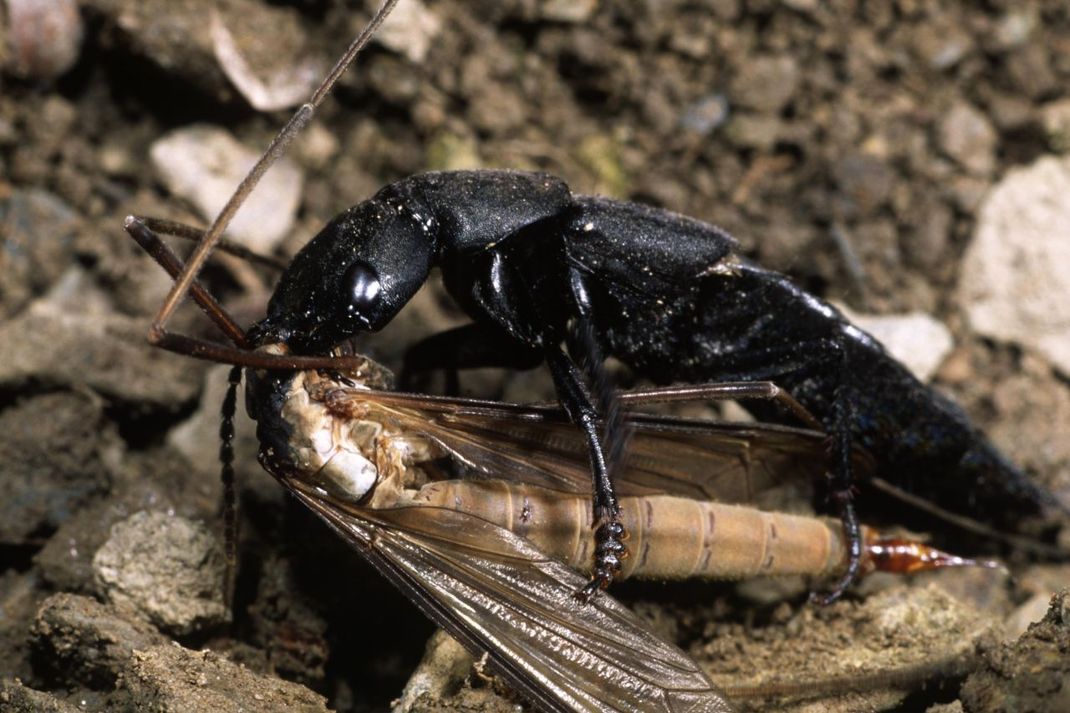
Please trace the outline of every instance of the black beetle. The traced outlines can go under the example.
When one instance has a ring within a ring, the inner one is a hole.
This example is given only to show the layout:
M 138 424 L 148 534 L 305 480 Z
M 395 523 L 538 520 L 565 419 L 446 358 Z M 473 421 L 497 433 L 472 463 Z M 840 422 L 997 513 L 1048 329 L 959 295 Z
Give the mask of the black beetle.
M 296 354 L 324 354 L 349 336 L 385 326 L 425 282 L 432 267 L 440 265 L 448 291 L 475 321 L 470 325 L 431 337 L 409 350 L 405 371 L 486 366 L 531 367 L 547 361 L 563 408 L 587 434 L 595 474 L 596 516 L 613 524 L 617 505 L 598 434 L 600 417 L 573 362 L 585 356 L 563 350 L 578 321 L 590 325 L 598 346 L 656 383 L 755 380 L 774 380 L 816 415 L 830 434 L 833 491 L 850 535 L 856 528 L 850 494 L 850 448 L 857 443 L 876 456 L 881 476 L 938 505 L 1005 528 L 1056 501 L 1002 456 L 951 401 L 919 382 L 876 341 L 827 303 L 795 286 L 787 277 L 738 258 L 735 239 L 716 227 L 666 211 L 611 199 L 573 195 L 562 180 L 543 173 L 486 170 L 421 174 L 399 181 L 333 219 L 294 259 L 283 275 L 263 319 L 249 332 L 255 344 L 284 343 Z M 604 584 L 616 566 L 615 534 L 603 532 L 596 577 Z
M 1051 507 L 1068 510 L 1002 456 L 951 401 L 919 382 L 874 340 L 826 302 L 797 288 L 786 277 L 738 258 L 735 239 L 713 226 L 663 210 L 609 199 L 573 195 L 563 181 L 547 174 L 496 170 L 432 173 L 400 180 L 332 220 L 295 258 L 283 274 L 264 319 L 246 333 L 218 307 L 206 308 L 240 349 L 233 349 L 166 332 L 165 325 L 185 292 L 200 290 L 193 279 L 248 193 L 312 114 L 397 0 L 388 0 L 305 105 L 293 116 L 205 234 L 161 221 L 127 219 L 127 230 L 164 264 L 170 259 L 152 229 L 201 240 L 149 330 L 150 342 L 186 354 L 250 367 L 291 369 L 330 368 L 340 362 L 331 349 L 356 334 L 385 326 L 425 282 L 433 265 L 441 268 L 448 290 L 474 320 L 471 325 L 432 337 L 412 348 L 405 363 L 406 372 L 486 366 L 532 367 L 547 362 L 563 408 L 586 435 L 592 462 L 597 529 L 594 577 L 584 597 L 609 583 L 625 550 L 603 439 L 606 404 L 593 396 L 574 358 L 590 351 L 616 357 L 655 383 L 774 380 L 817 416 L 830 436 L 830 487 L 851 544 L 851 566 L 832 594 L 836 595 L 856 576 L 861 544 L 852 498 L 851 448 L 863 446 L 877 458 L 879 476 L 937 509 L 966 514 L 1004 530 L 1016 530 L 1020 519 Z M 269 344 L 285 344 L 285 356 L 251 349 Z M 762 419 L 783 420 L 783 414 L 758 406 Z
M 849 538 L 857 543 L 857 525 L 851 500 L 850 449 L 858 444 L 876 456 L 879 476 L 943 509 L 964 513 L 1002 529 L 1014 529 L 1018 519 L 1058 503 L 1001 455 L 951 401 L 918 381 L 877 342 L 824 301 L 796 287 L 788 278 L 738 257 L 734 238 L 713 226 L 660 209 L 603 198 L 573 195 L 563 181 L 544 173 L 482 170 L 423 174 L 398 181 L 335 218 L 297 254 L 283 274 L 264 318 L 247 333 L 252 345 L 283 344 L 295 355 L 324 355 L 351 336 L 384 327 L 426 281 L 432 266 L 440 266 L 448 290 L 475 322 L 431 337 L 409 350 L 406 371 L 487 366 L 533 367 L 545 360 L 551 370 L 562 407 L 587 435 L 595 477 L 596 516 L 601 520 L 593 588 L 606 585 L 619 565 L 621 529 L 615 525 L 616 502 L 600 436 L 600 416 L 568 349 L 577 323 L 588 324 L 598 347 L 656 383 L 755 380 L 774 380 L 817 416 L 831 436 L 831 482 Z M 764 419 L 777 419 L 777 412 L 760 408 Z

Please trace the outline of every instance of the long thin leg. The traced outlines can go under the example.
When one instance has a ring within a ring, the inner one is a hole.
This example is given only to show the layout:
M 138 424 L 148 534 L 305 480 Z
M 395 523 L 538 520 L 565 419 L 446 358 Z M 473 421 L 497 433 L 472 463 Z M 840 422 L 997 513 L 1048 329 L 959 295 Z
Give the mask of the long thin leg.
M 236 366 L 230 370 L 228 377 L 228 386 L 221 410 L 219 459 L 221 466 L 221 479 L 223 490 L 224 552 L 225 560 L 224 585 L 225 604 L 228 610 L 232 608 L 237 566 L 238 516 L 238 504 L 235 473 L 233 466 L 234 456 L 233 441 L 235 436 L 234 419 L 236 411 L 236 397 L 241 378 L 241 368 Z
M 173 278 L 177 278 L 183 267 L 182 262 L 159 237 L 149 225 L 139 218 L 130 215 L 124 223 L 124 230 Z M 245 332 L 209 292 L 196 281 L 190 285 L 190 293 L 194 300 L 210 318 L 237 347 L 244 349 L 253 348 Z M 181 225 L 176 223 L 169 227 Z
M 295 137 L 313 117 L 316 109 L 324 100 L 340 77 L 378 29 L 398 0 L 384 0 L 382 5 L 369 23 L 348 47 L 346 51 L 308 101 L 300 107 L 272 141 L 265 152 L 242 181 L 206 231 L 174 284 L 149 328 L 148 339 L 151 343 L 163 346 L 167 322 L 192 286 L 196 277 L 238 210 L 266 172 L 284 152 Z
M 584 388 L 580 372 L 565 353 L 555 346 L 548 348 L 546 359 L 555 383 L 560 404 L 574 424 L 578 426 L 586 436 L 593 477 L 593 503 L 595 518 L 599 525 L 595 533 L 595 549 L 594 568 L 591 581 L 575 595 L 579 600 L 587 602 L 600 590 L 607 588 L 621 568 L 623 559 L 628 555 L 623 540 L 626 534 L 623 525 L 619 522 L 620 512 L 619 504 L 611 478 L 600 430 L 601 421 Z
M 837 390 L 833 403 L 833 423 L 830 433 L 831 438 L 830 459 L 832 466 L 829 478 L 831 498 L 837 507 L 844 532 L 847 549 L 847 565 L 840 578 L 826 594 L 812 595 L 813 600 L 826 606 L 840 598 L 846 590 L 860 576 L 864 545 L 862 532 L 854 506 L 854 486 L 852 474 L 850 425 L 852 416 L 850 399 L 842 388 Z
M 152 231 L 159 234 L 167 235 L 194 242 L 199 242 L 205 234 L 205 230 L 179 222 L 146 216 L 131 216 L 140 221 Z M 284 260 L 268 255 L 263 255 L 224 238 L 217 243 L 216 249 L 253 263 L 278 271 L 284 271 L 289 264 Z
M 252 347 L 244 332 L 210 293 L 197 283 L 192 283 L 190 290 L 191 296 L 234 343 L 234 347 L 163 331 L 150 340 L 154 345 L 173 352 L 215 362 L 264 369 L 312 369 L 359 370 L 366 364 L 365 358 L 357 356 L 300 356 L 251 351 Z M 129 234 L 172 276 L 181 271 L 183 262 L 146 225 L 136 218 L 129 216 L 125 226 Z
M 734 400 L 769 400 L 776 401 L 808 427 L 818 429 L 825 427 L 814 415 L 786 391 L 771 381 L 758 381 L 752 382 L 734 381 L 684 385 L 622 391 L 617 393 L 617 398 L 622 405 L 637 405 L 647 403 L 659 403 Z

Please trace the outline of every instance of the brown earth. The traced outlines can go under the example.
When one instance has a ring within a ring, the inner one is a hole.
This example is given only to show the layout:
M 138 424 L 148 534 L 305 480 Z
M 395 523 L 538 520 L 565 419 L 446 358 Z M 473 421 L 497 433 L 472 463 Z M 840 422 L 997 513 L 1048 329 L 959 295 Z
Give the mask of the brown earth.
M 310 59 L 329 62 L 370 16 L 357 0 L 78 0 L 84 38 L 74 66 L 57 78 L 49 75 L 77 36 L 70 26 L 41 37 L 4 20 L 0 110 L 0 710 L 382 710 L 399 696 L 433 628 L 365 563 L 280 493 L 259 468 L 247 422 L 238 429 L 243 538 L 234 622 L 219 616 L 215 434 L 225 370 L 151 350 L 142 339 L 168 281 L 122 232 L 123 217 L 134 212 L 203 224 L 206 217 L 164 189 L 148 155 L 154 140 L 193 122 L 224 127 L 249 148 L 265 147 L 288 113 L 256 112 L 226 78 L 211 50 L 212 8 L 265 77 Z M 441 0 L 419 10 L 438 24 L 427 43 L 414 23 L 389 45 L 374 44 L 341 82 L 290 156 L 306 174 L 297 219 L 278 252 L 289 257 L 331 216 L 399 177 L 434 168 L 528 167 L 557 173 L 578 193 L 597 193 L 659 205 L 721 225 L 740 238 L 746 253 L 825 297 L 873 314 L 924 310 L 950 326 L 957 347 L 935 377 L 1012 458 L 1056 490 L 1069 490 L 1068 381 L 1037 356 L 971 335 L 954 296 L 959 267 L 983 195 L 1007 170 L 1068 147 L 1043 123 L 1050 107 L 1070 96 L 1070 13 L 1062 2 L 665 1 Z M 1016 557 L 1012 579 L 988 570 L 869 582 L 829 609 L 809 606 L 804 582 L 622 586 L 618 592 L 660 631 L 710 667 L 718 682 L 743 697 L 746 688 L 826 681 L 825 689 L 868 688 L 839 698 L 818 692 L 798 703 L 747 703 L 758 709 L 835 710 L 1054 711 L 1066 709 L 1066 603 L 1058 598 L 1044 623 L 1005 646 L 1044 614 L 1051 592 L 1070 583 L 1070 569 Z M 509 692 L 462 661 L 437 674 L 447 694 L 415 703 L 412 710 L 513 710 Z M 435 287 L 367 349 L 392 366 L 417 336 L 462 320 Z M 204 280 L 246 322 L 259 317 L 271 283 L 264 276 L 231 262 L 207 270 Z M 464 380 L 466 391 L 489 397 L 546 398 L 546 377 L 482 372 Z M 103 577 L 94 559 L 122 522 L 130 557 L 113 553 L 109 572 L 157 572 L 166 593 Z M 15 61 L 25 45 L 57 54 L 27 70 Z M 190 581 L 158 566 L 181 549 Z M 185 331 L 209 333 L 193 309 L 175 323 Z M 163 603 L 151 617 L 130 602 L 141 596 Z M 132 515 L 145 510 L 175 518 L 171 525 Z M 192 546 L 205 546 L 202 559 L 190 564 Z

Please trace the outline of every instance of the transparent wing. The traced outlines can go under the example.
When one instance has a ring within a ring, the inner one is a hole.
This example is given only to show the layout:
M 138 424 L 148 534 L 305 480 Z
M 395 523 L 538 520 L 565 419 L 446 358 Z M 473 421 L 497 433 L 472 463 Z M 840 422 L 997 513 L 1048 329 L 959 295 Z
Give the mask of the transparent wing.
M 494 669 L 544 711 L 598 711 L 719 712 L 735 710 L 694 661 L 676 647 L 658 638 L 629 610 L 605 593 L 586 605 L 572 598 L 587 580 L 559 562 L 545 556 L 524 539 L 480 519 L 454 511 L 420 506 L 373 510 L 340 504 L 297 482 L 283 480 L 284 485 L 345 538 L 427 614 L 476 656 L 487 655 Z
M 742 424 L 674 418 L 633 413 L 626 418 L 632 429 L 627 452 L 614 479 L 620 495 L 668 494 L 733 503 L 752 502 L 755 494 L 788 480 L 815 479 L 823 473 L 827 462 L 823 433 L 810 430 L 753 423 Z M 555 408 L 339 388 L 331 394 L 330 407 L 355 411 L 370 401 L 389 411 L 401 431 L 427 436 L 477 474 L 484 473 L 494 478 L 518 481 L 566 492 L 589 493 L 591 485 L 588 452 L 582 434 Z

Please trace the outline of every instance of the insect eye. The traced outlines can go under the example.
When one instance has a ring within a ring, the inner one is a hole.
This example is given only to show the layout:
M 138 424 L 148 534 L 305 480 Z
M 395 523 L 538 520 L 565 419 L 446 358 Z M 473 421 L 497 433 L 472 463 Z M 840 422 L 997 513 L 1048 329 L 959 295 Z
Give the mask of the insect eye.
M 377 307 L 381 292 L 381 284 L 377 272 L 365 262 L 357 261 L 348 267 L 342 278 L 342 288 L 347 291 L 349 311 L 359 313 L 367 316 Z

